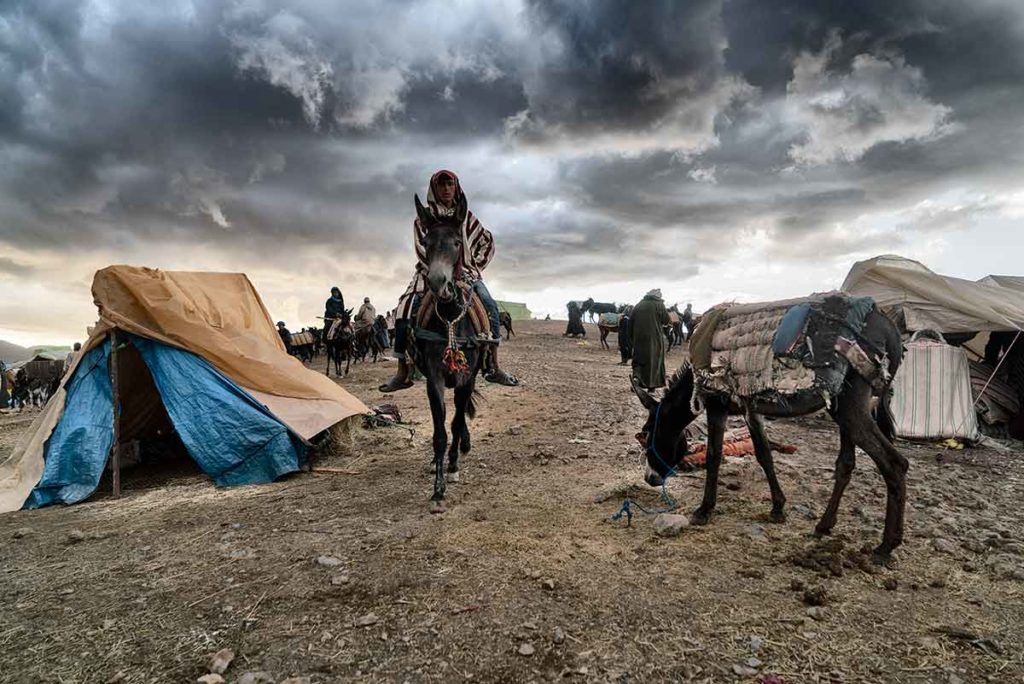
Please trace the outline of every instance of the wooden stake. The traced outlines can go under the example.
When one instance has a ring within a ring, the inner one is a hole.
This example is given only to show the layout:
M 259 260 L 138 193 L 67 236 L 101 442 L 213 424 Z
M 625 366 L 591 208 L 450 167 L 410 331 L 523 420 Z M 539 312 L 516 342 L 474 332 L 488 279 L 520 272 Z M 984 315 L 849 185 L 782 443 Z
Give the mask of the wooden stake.
M 118 352 L 119 339 L 118 330 L 114 328 L 110 335 L 111 350 L 109 359 L 110 365 L 110 377 L 112 394 L 113 414 L 113 441 L 111 457 L 113 498 L 119 498 L 121 494 L 120 487 L 120 398 Z

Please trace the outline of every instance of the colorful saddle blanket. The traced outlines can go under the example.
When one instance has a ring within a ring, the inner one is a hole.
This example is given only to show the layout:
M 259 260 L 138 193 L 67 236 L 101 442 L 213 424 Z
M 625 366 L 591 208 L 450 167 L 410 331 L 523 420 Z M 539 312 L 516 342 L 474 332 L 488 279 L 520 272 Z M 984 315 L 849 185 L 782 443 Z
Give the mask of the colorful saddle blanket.
M 888 362 L 883 356 L 871 357 L 858 343 L 859 335 L 875 303 L 871 298 L 854 298 L 838 292 L 833 292 L 804 298 L 765 303 L 717 306 L 705 313 L 691 340 L 690 354 L 700 391 L 746 398 L 768 395 L 792 395 L 809 390 L 828 396 L 836 396 L 851 365 L 870 382 L 887 383 Z
M 617 328 L 620 320 L 620 314 L 614 313 L 601 313 L 598 322 L 599 326 L 610 328 Z
M 469 284 L 461 281 L 459 285 L 463 297 L 468 297 L 468 303 L 466 317 L 470 322 L 475 335 L 485 334 L 490 337 L 490 325 L 486 309 L 483 303 Z M 428 291 L 421 300 L 417 315 L 416 326 L 420 329 L 426 329 L 435 312 L 435 298 L 432 292 Z

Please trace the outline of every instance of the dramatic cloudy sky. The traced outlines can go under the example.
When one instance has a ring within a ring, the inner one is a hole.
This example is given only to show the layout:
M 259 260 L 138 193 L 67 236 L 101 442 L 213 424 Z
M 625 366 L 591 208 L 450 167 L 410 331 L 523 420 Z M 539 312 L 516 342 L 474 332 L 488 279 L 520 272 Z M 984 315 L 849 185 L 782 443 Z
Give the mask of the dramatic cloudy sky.
M 478 216 L 496 235 L 498 257 L 486 276 L 499 297 L 527 302 L 537 312 L 561 315 L 570 297 L 629 301 L 659 285 L 669 301 L 694 301 L 698 309 L 724 299 L 780 298 L 839 285 L 853 260 L 880 253 L 898 253 L 924 260 L 935 269 L 975 279 L 991 272 L 1021 273 L 1024 206 L 1024 4 L 1018 0 L 858 0 L 854 3 L 805 0 L 584 1 L 580 0 L 290 0 L 0 0 L 0 338 L 22 343 L 78 340 L 95 317 L 89 286 L 94 269 L 110 263 L 247 272 L 276 316 L 297 327 L 313 321 L 331 284 L 340 284 L 351 301 L 369 294 L 382 310 L 391 306 L 410 276 L 412 198 L 436 167 L 456 169 Z

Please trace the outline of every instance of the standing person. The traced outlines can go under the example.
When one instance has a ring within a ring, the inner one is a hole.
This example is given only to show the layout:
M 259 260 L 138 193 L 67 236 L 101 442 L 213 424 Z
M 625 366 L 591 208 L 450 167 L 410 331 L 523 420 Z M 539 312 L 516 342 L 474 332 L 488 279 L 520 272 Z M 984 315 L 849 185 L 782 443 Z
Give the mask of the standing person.
M 73 350 L 68 353 L 64 361 L 64 365 L 63 370 L 65 374 L 68 371 L 81 351 L 81 343 L 75 342 L 73 346 Z
M 468 210 L 463 228 L 462 276 L 470 282 L 488 313 L 490 332 L 487 340 L 492 346 L 490 355 L 490 368 L 484 370 L 484 378 L 490 382 L 511 386 L 519 384 L 516 378 L 499 367 L 497 350 L 501 336 L 498 306 L 482 280 L 482 272 L 494 257 L 494 243 L 492 234 Z M 392 392 L 412 386 L 411 375 L 413 363 L 407 358 L 407 345 L 409 341 L 409 327 L 414 319 L 421 298 L 427 291 L 426 273 L 427 269 L 425 243 L 426 229 L 417 218 L 414 222 L 414 244 L 417 261 L 414 278 L 400 299 L 397 309 L 393 355 L 400 362 L 394 377 L 378 388 L 382 392 Z M 440 169 L 430 178 L 427 196 L 427 208 L 436 216 L 453 216 L 457 206 L 464 197 L 457 175 L 450 171 Z
M 618 344 L 621 358 L 620 365 L 627 365 L 633 356 L 632 335 L 630 328 L 632 313 L 632 307 L 627 307 L 627 310 L 621 315 L 618 328 Z
M 283 342 L 287 353 L 292 355 L 292 336 L 290 332 L 286 327 L 284 321 L 279 321 L 277 324 L 277 331 Z
M 649 389 L 662 388 L 665 384 L 665 339 L 662 327 L 669 323 L 669 318 L 660 289 L 652 289 L 633 309 L 631 319 L 631 328 L 633 352 L 632 365 L 632 373 L 640 386 Z

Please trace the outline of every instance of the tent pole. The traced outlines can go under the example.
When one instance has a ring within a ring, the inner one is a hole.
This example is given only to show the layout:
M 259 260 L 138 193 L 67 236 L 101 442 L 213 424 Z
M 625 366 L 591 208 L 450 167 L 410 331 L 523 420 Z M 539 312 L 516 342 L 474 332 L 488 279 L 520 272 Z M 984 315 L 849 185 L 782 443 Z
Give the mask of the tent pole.
M 120 417 L 119 413 L 120 399 L 118 349 L 120 343 L 118 329 L 113 329 L 110 336 L 111 349 L 110 354 L 110 377 L 113 407 L 113 441 L 111 459 L 113 498 L 119 498 L 121 494 L 120 481 Z

